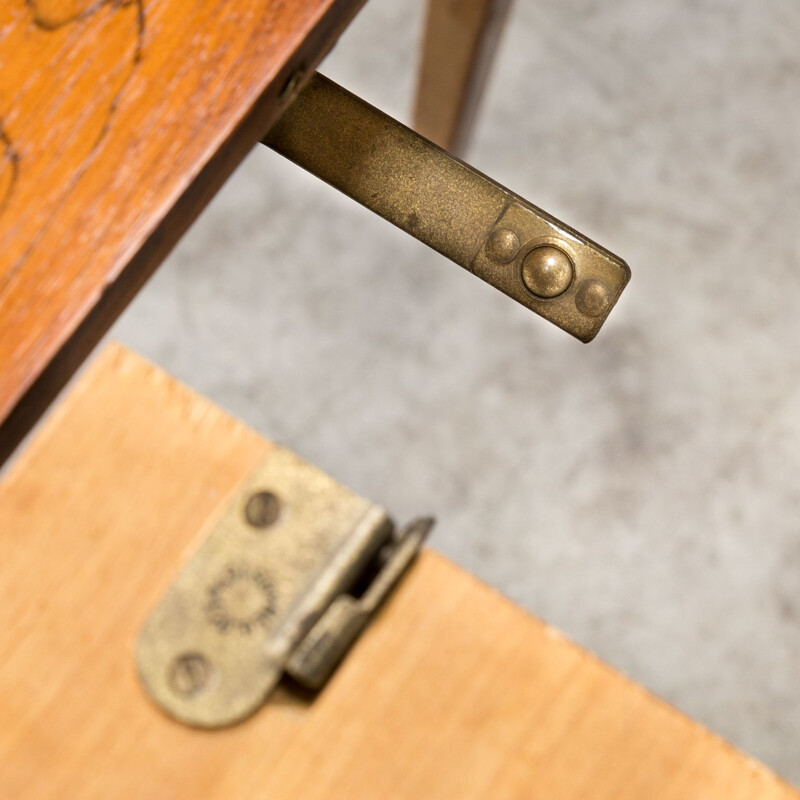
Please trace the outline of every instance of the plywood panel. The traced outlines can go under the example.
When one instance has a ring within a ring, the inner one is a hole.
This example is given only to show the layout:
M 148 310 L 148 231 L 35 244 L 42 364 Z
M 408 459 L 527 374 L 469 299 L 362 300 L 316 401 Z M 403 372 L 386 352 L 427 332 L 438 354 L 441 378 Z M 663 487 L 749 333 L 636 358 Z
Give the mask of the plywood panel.
M 324 691 L 310 703 L 283 690 L 249 722 L 218 733 L 191 730 L 167 719 L 145 696 L 135 675 L 134 644 L 141 625 L 202 529 L 246 475 L 270 450 L 270 444 L 124 349 L 111 346 L 91 368 L 0 482 L 0 798 L 226 798 L 523 798 L 619 800 L 798 798 L 796 793 L 767 770 L 637 686 L 433 552 L 424 554 Z

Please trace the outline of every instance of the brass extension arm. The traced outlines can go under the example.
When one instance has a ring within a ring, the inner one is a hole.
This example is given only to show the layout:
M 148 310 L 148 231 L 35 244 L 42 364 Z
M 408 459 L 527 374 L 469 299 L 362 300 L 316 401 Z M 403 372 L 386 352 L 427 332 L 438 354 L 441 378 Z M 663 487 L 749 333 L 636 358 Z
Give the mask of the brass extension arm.
M 317 72 L 264 139 L 264 143 L 582 341 L 587 342 L 595 337 L 628 281 L 631 273 L 624 261 L 506 189 Z

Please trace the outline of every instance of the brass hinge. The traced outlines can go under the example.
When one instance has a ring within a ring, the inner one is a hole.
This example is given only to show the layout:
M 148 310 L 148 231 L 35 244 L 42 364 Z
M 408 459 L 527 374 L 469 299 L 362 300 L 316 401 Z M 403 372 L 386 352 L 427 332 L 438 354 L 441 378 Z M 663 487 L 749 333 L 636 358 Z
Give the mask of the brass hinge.
M 146 622 L 138 641 L 137 658 L 140 677 L 150 696 L 168 714 L 189 725 L 213 728 L 233 724 L 256 712 L 285 673 L 311 690 L 322 686 L 414 558 L 434 521 L 420 518 L 398 532 L 382 508 L 362 498 L 284 448 L 276 447 L 246 482 L 178 575 Z
M 630 270 L 624 261 L 372 106 L 316 72 L 301 91 L 298 80 L 290 91 L 300 93 L 265 137 L 264 143 L 580 340 L 588 343 L 598 332 L 629 280 Z

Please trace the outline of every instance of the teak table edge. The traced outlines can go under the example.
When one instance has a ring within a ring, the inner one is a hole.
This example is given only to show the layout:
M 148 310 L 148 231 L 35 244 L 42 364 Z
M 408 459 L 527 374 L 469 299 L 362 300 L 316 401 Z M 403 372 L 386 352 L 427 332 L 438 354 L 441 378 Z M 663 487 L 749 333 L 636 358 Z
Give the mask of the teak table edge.
M 209 145 L 197 172 L 175 187 L 172 195 L 159 197 L 157 209 L 149 210 L 148 231 L 145 236 L 129 243 L 128 251 L 107 267 L 107 278 L 90 302 L 79 308 L 64 309 L 67 315 L 55 347 L 40 344 L 26 359 L 24 382 L 6 388 L 0 394 L 0 465 L 7 459 L 120 315 L 247 154 L 253 149 L 298 93 L 367 0 L 327 0 L 319 5 L 318 17 L 302 39 L 290 43 L 278 66 L 260 77 L 262 89 L 248 110 L 240 117 L 233 113 L 223 121 L 216 136 L 216 148 Z

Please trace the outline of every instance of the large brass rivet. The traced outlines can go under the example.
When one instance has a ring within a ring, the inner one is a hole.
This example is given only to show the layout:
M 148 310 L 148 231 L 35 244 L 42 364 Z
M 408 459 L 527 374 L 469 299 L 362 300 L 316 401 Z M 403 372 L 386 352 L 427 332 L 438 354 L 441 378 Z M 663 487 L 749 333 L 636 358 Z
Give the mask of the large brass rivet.
M 489 236 L 486 246 L 487 255 L 495 262 L 503 264 L 508 263 L 515 258 L 519 250 L 520 245 L 518 237 L 513 231 L 502 228 L 496 228 Z
M 564 293 L 571 283 L 573 278 L 573 268 L 571 260 L 563 251 L 556 247 L 548 245 L 544 245 L 531 250 L 525 257 L 522 267 L 522 278 L 527 289 L 535 295 L 542 298 L 552 298 Z
M 576 307 L 584 314 L 591 317 L 595 317 L 604 313 L 608 308 L 610 301 L 610 296 L 609 291 L 605 284 L 597 280 L 592 279 L 583 281 L 578 289 L 575 299 Z
M 275 523 L 280 515 L 281 506 L 280 501 L 274 493 L 267 491 L 261 491 L 252 495 L 248 500 L 245 507 L 245 517 L 249 525 L 256 528 L 265 528 Z

